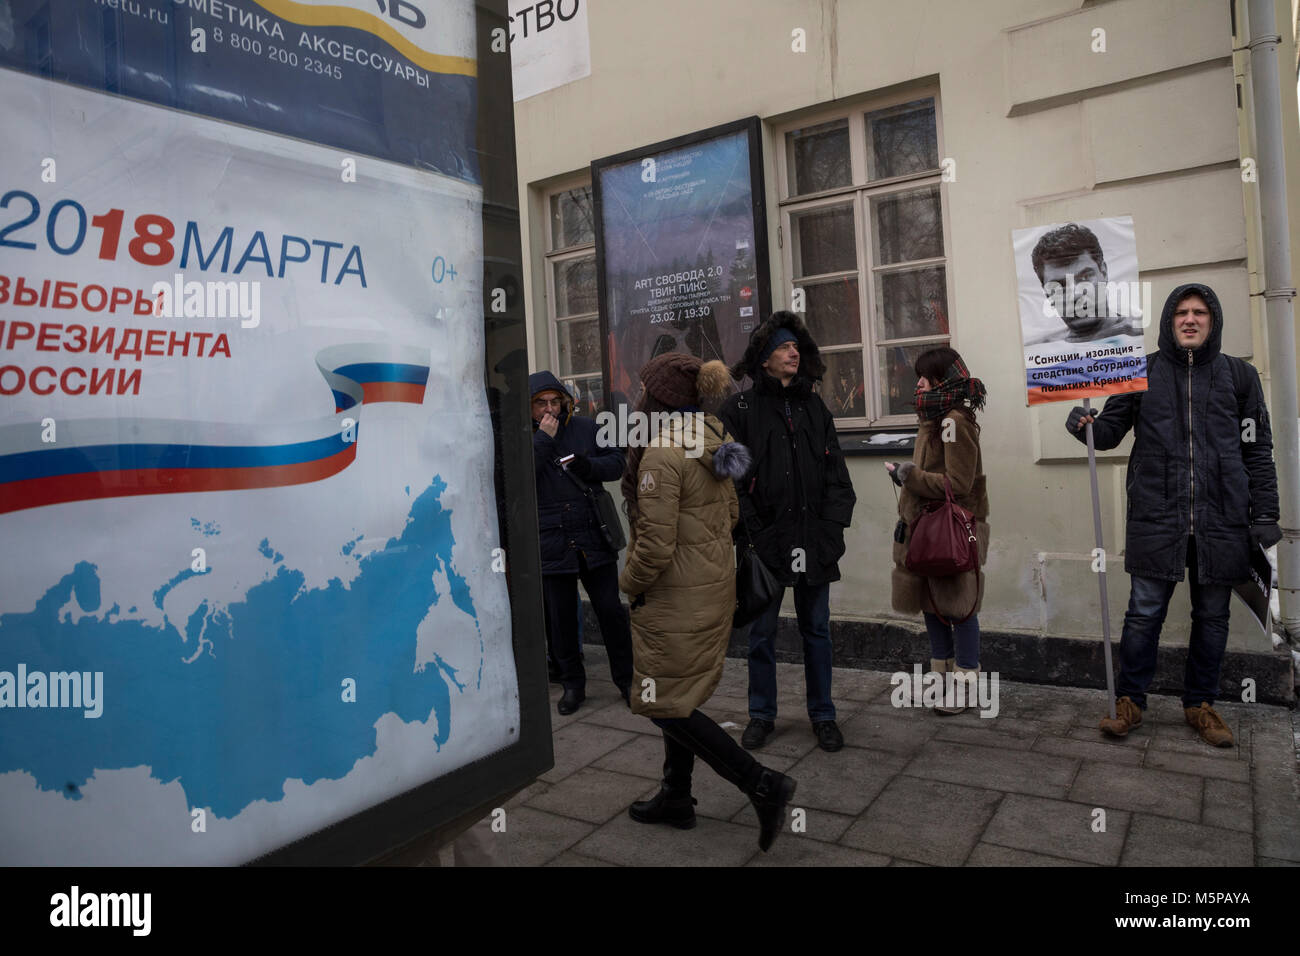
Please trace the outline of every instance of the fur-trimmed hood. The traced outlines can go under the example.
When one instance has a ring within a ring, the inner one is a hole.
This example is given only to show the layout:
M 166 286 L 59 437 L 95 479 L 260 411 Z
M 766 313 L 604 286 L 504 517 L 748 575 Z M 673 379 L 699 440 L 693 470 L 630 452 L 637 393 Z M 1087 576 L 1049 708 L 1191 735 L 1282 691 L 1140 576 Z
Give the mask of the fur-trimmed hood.
M 825 365 L 820 356 L 819 349 L 807 327 L 799 315 L 788 311 L 778 311 L 762 322 L 751 335 L 749 343 L 742 358 L 731 367 L 731 374 L 737 381 L 749 376 L 753 381 L 758 382 L 762 364 L 760 358 L 772 334 L 780 328 L 788 329 L 795 337 L 801 360 L 797 377 L 819 382 L 825 373 Z

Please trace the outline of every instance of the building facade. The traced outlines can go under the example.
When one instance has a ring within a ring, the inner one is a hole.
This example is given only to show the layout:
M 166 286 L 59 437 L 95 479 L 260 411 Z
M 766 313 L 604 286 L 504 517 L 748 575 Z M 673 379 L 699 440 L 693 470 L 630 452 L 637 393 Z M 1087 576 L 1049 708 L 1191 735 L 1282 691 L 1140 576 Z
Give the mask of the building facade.
M 912 361 L 923 348 L 951 343 L 989 388 L 981 440 L 990 498 L 992 536 L 981 622 L 986 630 L 1101 638 L 1087 453 L 1063 428 L 1072 401 L 1027 407 L 1011 232 L 1031 225 L 1132 216 L 1141 281 L 1150 283 L 1157 317 L 1166 294 L 1181 282 L 1202 281 L 1217 290 L 1225 310 L 1223 351 L 1250 359 L 1267 382 L 1276 364 L 1298 361 L 1269 351 L 1261 301 L 1258 190 L 1250 172 L 1254 133 L 1243 0 L 1014 0 L 886 2 L 871 0 L 668 0 L 653 5 L 606 1 L 586 4 L 590 73 L 515 103 L 530 369 L 550 368 L 597 405 L 608 343 L 601 334 L 592 162 L 753 116 L 759 119 L 766 248 L 773 308 L 788 308 L 802 291 L 806 319 L 829 358 L 822 394 L 835 413 L 859 501 L 830 603 L 835 619 L 890 619 L 890 541 L 897 505 L 883 462 L 911 456 L 874 439 L 914 431 Z M 1113 633 L 1118 637 L 1129 586 L 1123 567 L 1126 455 L 1132 438 L 1098 462 Z M 1300 245 L 1300 136 L 1293 74 L 1282 83 L 1294 260 Z M 1267 650 L 1267 637 L 1241 612 L 1234 614 L 1230 648 Z M 1278 0 L 1282 70 L 1296 62 L 1293 2 Z M 1190 623 L 1186 588 L 1179 588 L 1169 613 L 1168 638 L 1185 642 Z M 1156 348 L 1157 322 L 1145 331 L 1147 350 Z

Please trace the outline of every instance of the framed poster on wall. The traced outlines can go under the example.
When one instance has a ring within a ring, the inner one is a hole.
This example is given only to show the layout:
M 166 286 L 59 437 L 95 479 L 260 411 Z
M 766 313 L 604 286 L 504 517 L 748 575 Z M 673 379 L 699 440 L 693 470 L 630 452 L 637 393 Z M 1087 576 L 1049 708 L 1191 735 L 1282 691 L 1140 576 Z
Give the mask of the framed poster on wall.
M 490 54 L 491 31 L 505 26 L 505 0 L 434 0 L 392 5 L 235 0 L 223 4 L 12 0 L 13 32 L 0 35 L 0 220 L 7 240 L 0 245 L 0 537 L 23 555 L 0 574 L 0 855 L 10 864 L 119 865 L 364 862 L 488 808 L 552 763 L 542 646 L 536 526 L 524 369 L 506 360 L 525 346 L 521 309 L 485 320 L 487 290 L 520 273 L 518 217 L 502 217 L 515 192 L 509 58 Z
M 665 352 L 679 351 L 732 364 L 741 358 L 751 333 L 771 307 L 759 118 L 752 117 L 598 160 L 592 166 L 600 318 L 605 347 L 605 394 L 610 407 L 639 398 L 639 369 L 652 358 Z

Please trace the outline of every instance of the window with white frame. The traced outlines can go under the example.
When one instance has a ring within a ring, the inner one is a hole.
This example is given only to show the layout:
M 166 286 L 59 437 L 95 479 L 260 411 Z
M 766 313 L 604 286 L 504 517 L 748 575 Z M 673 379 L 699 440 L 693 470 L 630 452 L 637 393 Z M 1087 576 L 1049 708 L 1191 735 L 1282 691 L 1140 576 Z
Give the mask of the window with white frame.
M 784 265 L 794 288 L 804 290 L 804 317 L 828 367 L 818 391 L 843 427 L 914 423 L 915 360 L 924 350 L 950 343 L 948 246 L 940 163 L 941 139 L 937 93 L 912 94 L 814 116 L 776 128 Z
M 551 191 L 546 196 L 548 223 L 545 259 L 548 310 L 551 332 L 551 367 L 555 375 L 576 395 L 579 413 L 593 415 L 602 403 L 602 343 L 599 324 L 595 247 L 594 210 L 590 183 L 582 183 Z

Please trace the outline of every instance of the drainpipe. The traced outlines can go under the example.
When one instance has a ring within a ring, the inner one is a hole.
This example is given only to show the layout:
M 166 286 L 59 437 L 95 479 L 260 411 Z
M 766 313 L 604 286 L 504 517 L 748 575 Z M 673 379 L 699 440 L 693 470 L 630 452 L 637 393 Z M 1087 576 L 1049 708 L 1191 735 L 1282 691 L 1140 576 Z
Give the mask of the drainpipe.
M 1255 116 L 1258 178 L 1265 273 L 1265 297 L 1274 447 L 1279 489 L 1280 521 L 1284 536 L 1277 549 L 1282 626 L 1292 645 L 1300 643 L 1300 439 L 1298 419 L 1296 344 L 1293 301 L 1296 294 L 1291 273 L 1290 231 L 1285 184 L 1278 63 L 1278 49 L 1281 38 L 1277 31 L 1273 0 L 1249 0 L 1250 60 Z

